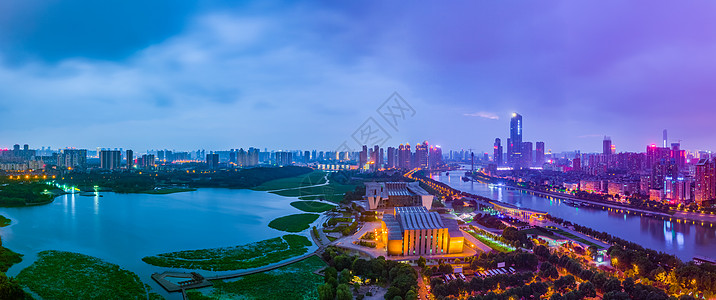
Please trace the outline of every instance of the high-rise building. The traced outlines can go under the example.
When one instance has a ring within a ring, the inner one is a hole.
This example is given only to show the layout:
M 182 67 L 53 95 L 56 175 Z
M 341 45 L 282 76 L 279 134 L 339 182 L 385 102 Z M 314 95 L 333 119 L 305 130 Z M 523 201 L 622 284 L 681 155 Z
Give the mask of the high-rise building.
M 522 152 L 523 123 L 521 115 L 517 113 L 513 113 L 510 124 L 510 146 L 512 151 L 510 159 L 513 166 L 518 168 L 521 167 L 523 153 Z
M 493 160 L 497 166 L 499 166 L 503 164 L 503 156 L 502 158 L 503 153 L 503 149 L 501 144 L 501 140 L 497 137 L 495 140 L 493 152 Z
M 396 148 L 392 147 L 388 147 L 387 150 L 387 168 L 395 168 L 397 164 L 396 165 L 397 159 L 397 155 Z
M 581 171 L 581 158 L 577 157 L 572 160 L 572 169 L 575 171 Z
M 260 151 L 258 148 L 250 147 L 247 153 L 247 166 L 257 166 L 259 163 L 259 159 Z M 315 151 L 314 154 L 315 156 Z
M 210 154 L 206 154 L 206 162 L 209 168 L 212 169 L 218 169 L 219 163 L 219 154 L 217 153 L 208 153 Z
M 544 142 L 536 142 L 535 150 L 536 154 L 535 161 L 536 165 L 540 167 L 545 163 L 545 151 Z
M 155 161 L 155 156 L 152 154 L 145 154 L 147 155 L 142 155 L 138 164 L 140 166 L 144 169 L 151 169 L 154 167 Z
M 415 163 L 414 167 L 418 168 L 427 169 L 428 167 L 428 157 L 429 153 L 428 150 L 429 148 L 427 140 L 423 143 L 420 143 L 416 145 L 415 156 Z
M 605 136 L 603 142 L 603 155 L 611 155 L 612 153 L 612 142 L 610 137 Z
M 132 169 L 134 162 L 133 151 L 131 150 L 126 150 L 126 163 L 127 169 Z
M 286 152 L 282 151 L 278 151 L 280 152 L 275 152 L 275 161 L 277 165 L 281 166 L 285 166 L 292 165 L 292 153 L 287 151 Z
M 310 161 L 310 151 L 306 150 L 305 152 L 304 150 L 304 154 L 303 157 L 304 163 L 309 163 Z
M 99 154 L 100 160 L 100 168 L 105 169 L 111 170 L 120 168 L 121 164 L 121 152 L 118 150 L 101 150 Z
M 521 166 L 528 167 L 534 164 L 532 152 L 533 154 L 533 147 L 532 142 L 523 142 L 522 145 L 522 162 Z
M 432 146 L 429 148 L 428 167 L 430 169 L 434 169 L 438 168 L 443 165 L 442 156 L 442 150 L 440 146 Z
M 716 198 L 716 160 L 702 159 L 697 164 L 696 169 L 695 184 L 694 199 L 699 205 L 703 205 L 703 202 L 712 200 Z
M 412 158 L 412 153 L 409 144 L 403 145 L 402 144 L 399 146 L 398 155 L 398 167 L 402 169 L 408 169 L 412 168 L 411 162 Z
M 361 152 L 359 154 L 359 162 L 358 167 L 359 169 L 363 169 L 368 162 L 369 158 L 368 150 L 367 145 L 363 145 L 362 148 Z
M 64 149 L 61 154 L 58 158 L 58 163 L 57 161 L 58 166 L 68 168 L 79 169 L 83 169 L 87 167 L 87 149 Z

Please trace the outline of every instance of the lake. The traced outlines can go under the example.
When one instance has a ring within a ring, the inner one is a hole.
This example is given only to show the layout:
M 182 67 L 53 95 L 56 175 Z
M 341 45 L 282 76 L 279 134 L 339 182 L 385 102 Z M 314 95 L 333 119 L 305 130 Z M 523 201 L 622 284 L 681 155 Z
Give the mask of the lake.
M 98 257 L 135 273 L 156 292 L 166 297 L 167 293 L 149 277 L 152 273 L 170 270 L 182 270 L 151 266 L 141 261 L 143 257 L 172 251 L 233 246 L 281 236 L 288 233 L 269 228 L 267 223 L 278 217 L 302 212 L 288 204 L 298 198 L 280 196 L 266 192 L 241 189 L 200 189 L 196 191 L 162 195 L 101 193 L 102 197 L 82 196 L 78 194 L 69 194 L 58 197 L 51 204 L 32 207 L 10 208 L 0 208 L 0 214 L 12 219 L 12 225 L 0 229 L 3 245 L 11 250 L 25 255 L 22 263 L 14 266 L 8 271 L 8 276 L 15 276 L 24 268 L 33 263 L 38 252 L 46 250 L 59 250 L 75 252 Z M 230 273 L 220 272 L 198 271 L 204 275 Z M 169 299 L 179 299 L 182 295 L 175 293 Z M 315 244 L 308 251 L 316 250 Z M 307 230 L 304 235 L 310 238 Z

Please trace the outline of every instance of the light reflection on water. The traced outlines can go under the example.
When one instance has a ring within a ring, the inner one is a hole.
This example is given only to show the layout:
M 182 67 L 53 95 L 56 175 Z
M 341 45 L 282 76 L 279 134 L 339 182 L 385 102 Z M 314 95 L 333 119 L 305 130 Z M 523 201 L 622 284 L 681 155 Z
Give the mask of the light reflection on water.
M 572 222 L 614 235 L 652 249 L 676 255 L 683 260 L 691 260 L 695 255 L 709 257 L 716 256 L 713 249 L 716 249 L 716 228 L 707 225 L 693 224 L 682 222 L 674 222 L 620 212 L 614 210 L 608 211 L 586 207 L 572 207 L 553 197 L 547 198 L 533 195 L 492 185 L 476 182 L 465 182 L 460 179 L 465 171 L 452 171 L 448 177 L 445 173 L 433 174 L 433 179 L 443 182 L 457 189 L 515 205 L 548 212 L 552 215 Z

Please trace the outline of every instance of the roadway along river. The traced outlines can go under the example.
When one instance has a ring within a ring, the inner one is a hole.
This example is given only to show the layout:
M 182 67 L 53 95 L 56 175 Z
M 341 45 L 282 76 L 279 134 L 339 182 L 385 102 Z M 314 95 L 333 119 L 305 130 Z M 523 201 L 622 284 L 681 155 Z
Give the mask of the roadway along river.
M 590 227 L 639 244 L 645 247 L 675 255 L 685 261 L 689 261 L 695 256 L 701 256 L 715 258 L 716 240 L 716 228 L 712 225 L 687 224 L 674 221 L 666 221 L 653 218 L 583 207 L 574 207 L 564 204 L 560 200 L 531 195 L 524 192 L 502 188 L 492 185 L 476 182 L 465 182 L 460 179 L 464 174 L 465 170 L 454 170 L 447 177 L 445 172 L 431 174 L 432 179 L 442 182 L 456 189 L 523 207 L 544 211 L 552 215 L 581 225 Z

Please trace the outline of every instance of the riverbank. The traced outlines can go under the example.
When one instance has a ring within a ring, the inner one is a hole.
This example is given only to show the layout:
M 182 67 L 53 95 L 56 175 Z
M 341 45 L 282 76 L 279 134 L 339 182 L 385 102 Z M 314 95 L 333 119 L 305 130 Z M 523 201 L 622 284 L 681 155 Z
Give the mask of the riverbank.
M 620 210 L 625 213 L 635 214 L 647 217 L 654 217 L 665 220 L 678 219 L 692 222 L 694 224 L 699 222 L 703 223 L 716 224 L 716 215 L 677 211 L 670 211 L 666 212 L 646 209 L 647 208 L 637 208 L 630 206 L 617 203 L 609 203 L 577 198 L 558 193 L 547 192 L 506 185 L 499 188 L 510 189 L 526 193 L 545 198 L 554 198 L 591 204 L 589 207 L 605 210 L 613 209 Z M 494 180 L 497 178 L 481 175 L 489 180 Z M 475 177 L 474 180 L 484 183 L 489 184 L 489 182 L 485 182 Z

